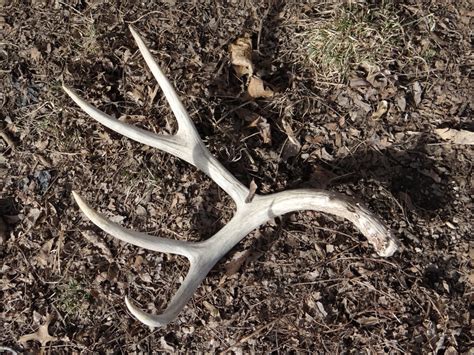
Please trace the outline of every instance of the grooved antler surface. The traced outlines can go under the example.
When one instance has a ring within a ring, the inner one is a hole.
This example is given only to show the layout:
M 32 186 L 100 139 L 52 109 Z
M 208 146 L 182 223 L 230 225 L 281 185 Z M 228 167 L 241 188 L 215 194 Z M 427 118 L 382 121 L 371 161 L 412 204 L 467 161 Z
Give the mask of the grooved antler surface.
M 212 156 L 201 140 L 194 125 L 174 89 L 153 58 L 143 41 L 135 30 L 131 27 L 129 28 L 146 62 L 164 93 L 178 122 L 178 131 L 174 136 L 156 134 L 121 122 L 97 109 L 82 99 L 72 90 L 63 85 L 67 94 L 90 116 L 107 127 L 138 142 L 157 148 L 182 159 L 188 162 L 204 172 L 226 192 L 232 197 L 237 207 L 234 217 L 219 231 L 206 241 L 195 243 L 165 239 L 126 229 L 111 221 L 95 211 L 74 191 L 74 197 L 83 213 L 95 224 L 109 234 L 123 241 L 149 250 L 182 255 L 190 260 L 190 269 L 184 281 L 164 311 L 158 315 L 149 314 L 139 309 L 126 298 L 126 304 L 130 312 L 143 323 L 153 327 L 163 326 L 174 320 L 214 265 L 251 231 L 271 219 L 289 212 L 303 210 L 313 210 L 331 214 L 351 221 L 367 239 L 379 256 L 391 256 L 397 249 L 398 241 L 380 219 L 365 207 L 341 194 L 329 191 L 308 189 L 290 190 L 263 196 L 255 195 L 251 202 L 244 201 L 250 191 L 242 184 Z

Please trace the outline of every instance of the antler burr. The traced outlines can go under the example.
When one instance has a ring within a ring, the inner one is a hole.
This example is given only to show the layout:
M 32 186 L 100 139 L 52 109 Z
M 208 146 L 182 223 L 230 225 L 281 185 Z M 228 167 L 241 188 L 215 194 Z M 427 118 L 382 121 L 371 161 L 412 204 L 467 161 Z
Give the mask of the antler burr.
M 235 201 L 236 209 L 234 216 L 223 228 L 210 238 L 201 242 L 187 242 L 157 237 L 127 229 L 109 220 L 91 208 L 77 192 L 72 193 L 81 211 L 95 224 L 105 232 L 125 242 L 153 251 L 183 255 L 190 260 L 190 268 L 184 281 L 163 312 L 157 316 L 140 310 L 126 297 L 125 302 L 130 312 L 141 322 L 152 327 L 163 326 L 174 320 L 194 293 L 213 266 L 250 232 L 270 219 L 293 211 L 310 210 L 327 213 L 350 220 L 366 238 L 380 256 L 389 257 L 397 250 L 398 241 L 380 219 L 362 205 L 339 193 L 321 190 L 307 189 L 290 190 L 266 195 L 255 195 L 249 203 L 246 199 L 250 191 L 241 183 L 213 157 L 203 143 L 192 121 L 173 87 L 155 61 L 138 33 L 130 26 L 131 32 L 145 61 L 161 88 L 178 122 L 178 129 L 175 135 L 156 134 L 122 122 L 108 115 L 89 104 L 68 87 L 63 86 L 64 90 L 80 108 L 97 121 L 112 130 L 138 142 L 154 147 L 186 161 L 205 173 Z

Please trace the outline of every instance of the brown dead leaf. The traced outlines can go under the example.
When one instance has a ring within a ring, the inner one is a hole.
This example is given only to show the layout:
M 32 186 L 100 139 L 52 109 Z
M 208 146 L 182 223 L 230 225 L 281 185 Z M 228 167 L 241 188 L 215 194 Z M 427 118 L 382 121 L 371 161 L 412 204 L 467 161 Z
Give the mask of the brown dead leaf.
M 361 63 L 360 62 L 359 67 L 362 69 L 367 73 L 367 76 L 370 76 L 374 74 L 374 73 L 378 73 L 381 71 L 379 66 L 371 64 L 372 63 L 366 62 L 365 61 Z
M 35 258 L 38 263 L 39 264 L 44 267 L 50 265 L 52 256 L 50 254 L 54 241 L 54 238 L 51 238 L 51 239 L 45 242 L 42 246 L 38 254 Z
M 140 85 L 137 85 L 131 90 L 127 92 L 128 97 L 129 97 L 137 104 L 141 106 L 142 106 L 145 101 L 144 86 Z
M 18 342 L 23 343 L 23 344 L 31 340 L 35 340 L 40 342 L 43 347 L 47 345 L 47 343 L 58 340 L 57 339 L 57 337 L 51 336 L 49 333 L 48 328 L 51 321 L 51 317 L 49 314 L 46 318 L 45 323 L 39 327 L 37 331 L 33 333 L 27 335 L 21 336 L 18 340 Z
M 35 142 L 35 144 L 34 144 L 37 149 L 41 151 L 45 150 L 48 147 L 49 143 L 49 139 L 45 139 L 45 140 Z
M 323 304 L 322 303 L 318 301 L 317 303 L 316 301 L 316 305 L 318 310 L 322 317 L 323 318 L 325 318 L 328 314 L 325 309 Z
M 31 47 L 29 51 L 30 56 L 33 61 L 37 61 L 42 58 L 42 56 L 40 52 L 37 47 Z
M 26 217 L 24 220 L 25 227 L 24 227 L 26 231 L 27 231 L 34 227 L 37 221 L 41 214 L 41 210 L 36 208 L 31 208 Z
M 210 313 L 214 318 L 216 318 L 220 316 L 219 310 L 217 308 L 207 301 L 203 301 L 203 304 L 205 307 Z
M 458 144 L 473 145 L 474 143 L 474 132 L 469 131 L 465 130 L 460 130 L 445 128 L 440 129 L 435 129 L 435 132 L 441 139 L 449 141 L 454 144 Z
M 256 127 L 260 130 L 259 131 L 264 143 L 267 144 L 271 144 L 272 139 L 271 134 L 270 126 L 265 118 L 259 115 L 256 115 L 256 119 L 250 123 L 249 127 Z
M 108 144 L 113 144 L 113 141 L 110 136 L 108 132 L 104 131 L 99 131 L 98 134 L 101 139 L 101 141 L 106 142 Z
M 381 100 L 378 105 L 377 109 L 371 116 L 372 119 L 377 120 L 381 118 L 388 110 L 388 102 L 385 100 Z
M 246 250 L 235 253 L 234 255 L 230 261 L 224 265 L 226 272 L 226 276 L 230 276 L 238 272 L 241 267 L 247 259 L 250 254 L 250 250 Z
M 287 121 L 283 119 L 282 121 L 282 125 L 288 138 L 283 149 L 282 154 L 282 161 L 286 161 L 291 157 L 295 156 L 300 152 L 301 146 L 300 142 L 297 139 L 291 127 Z
M 367 76 L 367 80 L 374 88 L 383 89 L 387 86 L 388 82 L 388 80 L 386 76 L 381 72 L 375 72 L 373 73 L 372 73 Z
M 255 76 L 252 76 L 249 83 L 248 88 L 248 93 L 251 98 L 268 98 L 273 97 L 274 93 L 271 89 L 266 88 L 265 89 L 263 80 Z
M 349 96 L 352 100 L 352 102 L 366 114 L 368 114 L 371 110 L 371 105 L 364 101 L 363 97 L 359 94 L 351 90 L 351 91 L 348 92 Z
M 152 279 L 150 274 L 147 272 L 141 272 L 140 274 L 139 272 L 139 277 L 143 282 L 148 283 L 152 283 Z
M 422 88 L 419 82 L 417 81 L 412 84 L 412 93 L 415 106 L 418 106 L 421 102 Z
M 144 259 L 141 255 L 137 255 L 135 259 L 134 264 L 135 269 L 139 270 L 140 269 L 142 264 L 144 260 Z
M 249 34 L 237 39 L 237 40 L 229 46 L 229 50 L 231 57 L 231 62 L 238 77 L 246 75 L 252 76 L 254 71 L 252 61 L 252 44 L 251 39 Z
M 401 94 L 396 97 L 396 102 L 398 107 L 400 111 L 401 112 L 405 112 L 406 106 L 406 99 L 404 95 L 402 94 Z

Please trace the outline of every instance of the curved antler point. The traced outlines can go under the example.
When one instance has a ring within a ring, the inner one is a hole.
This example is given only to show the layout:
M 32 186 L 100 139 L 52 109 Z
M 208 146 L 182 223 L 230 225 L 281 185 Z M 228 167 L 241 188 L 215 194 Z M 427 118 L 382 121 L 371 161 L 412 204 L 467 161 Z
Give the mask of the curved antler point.
M 157 320 L 155 316 L 151 314 L 147 313 L 140 309 L 131 302 L 128 297 L 125 296 L 125 302 L 128 309 L 131 314 L 137 319 L 141 322 L 151 327 L 160 327 L 166 324 Z
M 390 239 L 388 239 L 388 241 L 387 245 L 384 250 L 379 253 L 380 256 L 385 257 L 389 257 L 393 255 L 399 248 L 399 244 L 397 239 L 396 238 L 392 236 L 392 238 Z

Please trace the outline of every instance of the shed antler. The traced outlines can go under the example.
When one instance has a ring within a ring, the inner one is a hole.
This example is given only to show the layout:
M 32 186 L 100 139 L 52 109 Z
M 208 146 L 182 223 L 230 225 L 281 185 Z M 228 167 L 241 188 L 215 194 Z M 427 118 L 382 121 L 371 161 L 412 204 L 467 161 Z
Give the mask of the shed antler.
M 320 190 L 307 189 L 291 190 L 263 196 L 256 194 L 250 202 L 245 202 L 250 191 L 243 185 L 212 156 L 201 140 L 195 127 L 174 89 L 153 58 L 143 41 L 135 30 L 131 27 L 129 28 L 147 64 L 164 93 L 177 120 L 179 128 L 175 136 L 157 134 L 129 125 L 110 116 L 90 105 L 69 88 L 62 86 L 67 94 L 90 116 L 110 129 L 141 143 L 154 147 L 180 158 L 188 162 L 204 172 L 226 192 L 232 197 L 236 204 L 236 212 L 232 219 L 216 234 L 203 242 L 194 243 L 162 238 L 126 229 L 102 216 L 90 207 L 77 193 L 73 192 L 74 197 L 83 213 L 97 226 L 111 235 L 125 242 L 154 251 L 183 255 L 190 260 L 190 268 L 184 281 L 162 314 L 156 315 L 146 313 L 138 308 L 126 298 L 126 304 L 129 310 L 138 320 L 152 327 L 163 326 L 174 320 L 214 265 L 251 231 L 273 218 L 293 211 L 304 210 L 319 211 L 347 219 L 353 223 L 366 238 L 380 256 L 390 256 L 397 250 L 398 242 L 389 229 L 373 214 L 365 207 L 338 193 Z

